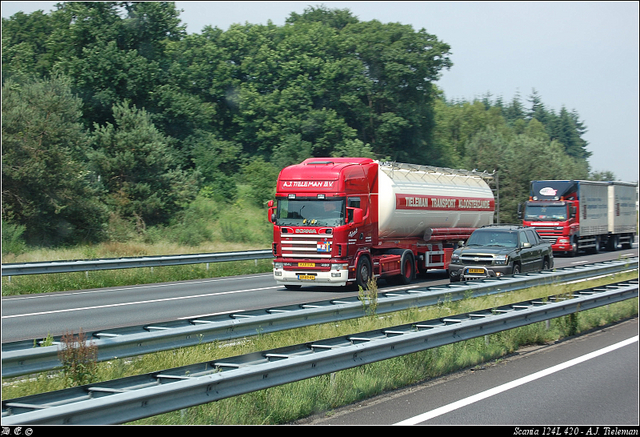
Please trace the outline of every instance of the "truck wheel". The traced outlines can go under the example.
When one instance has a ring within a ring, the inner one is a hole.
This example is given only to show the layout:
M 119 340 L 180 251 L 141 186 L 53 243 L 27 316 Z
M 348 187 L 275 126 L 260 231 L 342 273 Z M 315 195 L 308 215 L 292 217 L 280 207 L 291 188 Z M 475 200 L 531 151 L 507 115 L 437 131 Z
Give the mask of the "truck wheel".
M 356 271 L 356 284 L 364 289 L 368 289 L 368 282 L 371 276 L 371 263 L 367 256 L 361 256 L 358 261 Z
M 388 253 L 396 254 L 401 255 L 400 266 L 401 274 L 399 275 L 387 278 L 387 283 L 395 285 L 405 285 L 411 283 L 411 282 L 415 276 L 415 272 L 416 266 L 415 261 L 412 250 L 393 249 L 388 251 Z
M 398 278 L 398 282 L 403 285 L 409 284 L 413 279 L 415 275 L 415 264 L 413 254 L 409 249 L 403 252 L 401 260 L 401 274 Z

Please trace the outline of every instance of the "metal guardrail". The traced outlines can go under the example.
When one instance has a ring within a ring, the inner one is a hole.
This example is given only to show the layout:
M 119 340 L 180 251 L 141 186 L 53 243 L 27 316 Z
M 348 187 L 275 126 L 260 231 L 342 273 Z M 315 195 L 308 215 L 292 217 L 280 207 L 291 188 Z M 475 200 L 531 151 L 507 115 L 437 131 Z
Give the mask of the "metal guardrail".
M 85 333 L 98 349 L 98 361 L 127 357 L 215 341 L 228 340 L 242 337 L 323 323 L 334 322 L 364 316 L 364 310 L 361 302 L 355 297 L 335 299 L 304 304 L 239 312 L 223 315 L 149 325 L 144 325 Z M 564 268 L 554 271 L 548 271 L 437 286 L 408 289 L 392 289 L 379 293 L 376 312 L 380 314 L 416 307 L 434 305 L 444 301 L 452 301 L 501 293 L 537 286 L 584 279 L 600 275 L 608 275 L 631 269 L 637 269 L 638 257 L 624 261 L 611 261 Z M 2 377 L 9 377 L 55 369 L 61 366 L 58 356 L 60 337 L 54 338 L 54 346 L 34 347 L 41 339 L 2 344 Z
M 2 425 L 73 424 L 112 424 L 123 423 L 193 406 L 355 367 L 559 317 L 636 297 L 638 293 L 637 281 L 623 283 L 595 288 L 573 294 L 572 298 L 562 296 L 523 302 L 475 312 L 328 339 L 149 373 L 142 375 L 9 400 L 2 402 Z
M 83 260 L 58 261 L 27 263 L 8 263 L 2 265 L 2 276 L 11 276 L 40 274 L 63 273 L 104 270 L 182 265 L 263 259 L 273 258 L 271 249 L 236 252 L 156 256 Z

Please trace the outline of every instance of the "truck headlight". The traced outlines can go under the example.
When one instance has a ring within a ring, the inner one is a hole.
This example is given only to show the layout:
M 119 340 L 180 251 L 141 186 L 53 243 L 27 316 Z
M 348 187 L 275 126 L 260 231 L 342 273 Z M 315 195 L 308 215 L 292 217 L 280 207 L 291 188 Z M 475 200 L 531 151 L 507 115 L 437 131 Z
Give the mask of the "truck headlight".
M 459 254 L 453 253 L 451 256 L 451 260 L 449 261 L 454 262 L 458 262 L 459 260 Z

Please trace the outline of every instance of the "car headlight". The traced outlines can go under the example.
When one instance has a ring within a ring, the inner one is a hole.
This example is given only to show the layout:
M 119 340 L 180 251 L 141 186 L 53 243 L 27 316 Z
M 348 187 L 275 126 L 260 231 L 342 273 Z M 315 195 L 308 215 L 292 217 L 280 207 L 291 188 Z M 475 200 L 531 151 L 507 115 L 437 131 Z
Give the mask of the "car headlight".
M 507 255 L 497 255 L 495 256 L 494 257 L 494 265 L 507 265 L 509 262 L 509 256 Z

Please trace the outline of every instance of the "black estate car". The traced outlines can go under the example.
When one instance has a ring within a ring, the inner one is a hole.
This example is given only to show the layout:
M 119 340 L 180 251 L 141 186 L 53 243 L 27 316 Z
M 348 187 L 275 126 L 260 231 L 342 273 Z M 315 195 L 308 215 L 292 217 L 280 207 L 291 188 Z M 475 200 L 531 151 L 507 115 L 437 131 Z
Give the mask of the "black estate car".
M 462 281 L 515 274 L 525 272 L 546 270 L 553 268 L 554 260 L 550 243 L 542 239 L 533 228 L 511 225 L 491 225 L 475 230 L 465 244 L 453 252 L 448 271 L 451 282 Z

